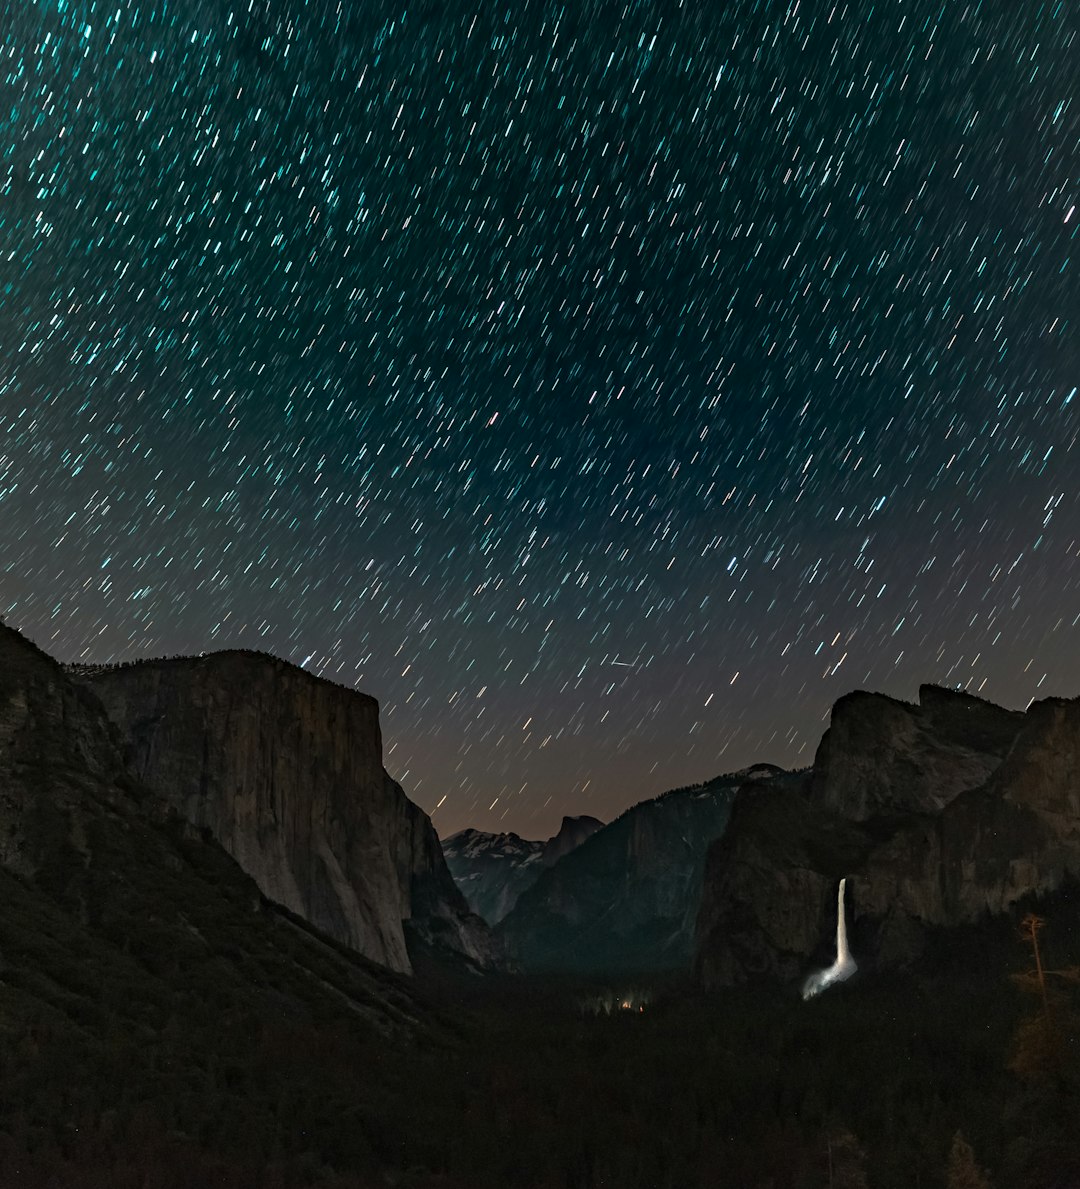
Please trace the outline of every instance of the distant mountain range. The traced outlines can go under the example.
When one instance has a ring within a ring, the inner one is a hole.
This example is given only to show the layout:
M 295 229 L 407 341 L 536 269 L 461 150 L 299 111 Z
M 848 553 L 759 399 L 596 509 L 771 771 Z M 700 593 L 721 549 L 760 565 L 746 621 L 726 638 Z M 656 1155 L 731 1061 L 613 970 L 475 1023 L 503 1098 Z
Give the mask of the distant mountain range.
M 514 960 L 525 970 L 571 970 L 581 972 L 619 972 L 672 969 L 690 964 L 695 924 L 706 853 L 711 842 L 723 834 L 734 798 L 742 787 L 789 783 L 791 775 L 764 763 L 637 804 L 538 875 L 497 927 L 496 934 Z
M 522 892 L 532 885 L 544 870 L 572 851 L 604 825 L 597 818 L 585 816 L 564 817 L 558 833 L 545 841 L 524 840 L 515 833 L 490 833 L 469 828 L 447 838 L 442 844 L 448 867 L 472 910 L 493 926 L 501 921 L 514 906 Z
M 540 863 L 543 844 L 466 830 L 448 842 L 451 869 L 495 928 L 496 939 L 519 969 L 608 973 L 693 967 L 700 982 L 710 986 L 761 977 L 798 981 L 816 962 L 828 963 L 835 926 L 837 885 L 845 875 L 853 948 L 862 967 L 890 967 L 917 959 L 931 931 L 976 922 L 981 915 L 1003 913 L 1023 898 L 1052 891 L 1071 875 L 1080 875 L 1080 700 L 1050 699 L 1013 712 L 960 691 L 924 684 L 917 704 L 859 690 L 838 700 L 811 769 L 795 773 L 762 764 L 636 805 L 549 866 Z

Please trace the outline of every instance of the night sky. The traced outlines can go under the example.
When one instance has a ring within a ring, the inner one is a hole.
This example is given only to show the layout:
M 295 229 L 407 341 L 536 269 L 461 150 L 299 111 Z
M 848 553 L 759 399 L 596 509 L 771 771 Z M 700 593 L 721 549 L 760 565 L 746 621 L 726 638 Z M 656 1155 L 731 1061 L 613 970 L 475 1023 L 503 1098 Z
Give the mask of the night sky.
M 808 765 L 835 698 L 858 686 L 913 698 L 921 680 L 957 685 L 1009 706 L 1080 690 L 1080 11 L 1074 0 L 528 2 L 225 0 L 9 0 L 0 34 L 0 613 L 60 659 L 108 661 L 236 646 L 268 650 L 381 699 L 387 766 L 445 834 L 469 824 L 546 837 L 566 811 L 610 818 L 635 800 L 759 760 Z

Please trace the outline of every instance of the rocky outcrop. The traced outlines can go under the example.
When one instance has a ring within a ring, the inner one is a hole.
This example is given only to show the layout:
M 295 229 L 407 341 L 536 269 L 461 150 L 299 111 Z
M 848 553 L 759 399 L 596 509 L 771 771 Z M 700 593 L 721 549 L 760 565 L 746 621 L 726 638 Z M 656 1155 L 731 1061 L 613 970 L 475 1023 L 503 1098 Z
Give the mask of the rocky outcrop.
M 603 827 L 604 823 L 597 818 L 586 815 L 564 816 L 558 832 L 543 845 L 542 862 L 544 867 L 551 867 L 566 855 L 580 846 L 590 837 Z
M 939 811 L 959 793 L 983 783 L 1000 764 L 1024 717 L 962 692 L 925 684 L 921 688 L 917 706 L 879 694 L 857 691 L 840 698 L 833 707 L 830 726 L 820 742 L 813 769 L 812 796 L 816 804 L 849 820 L 862 821 L 891 814 Z
M 130 771 L 183 817 L 218 840 L 268 897 L 358 952 L 397 971 L 410 970 L 405 928 L 413 929 L 424 942 L 453 949 L 480 966 L 493 956 L 485 925 L 470 914 L 447 869 L 431 822 L 383 770 L 377 702 L 372 698 L 315 677 L 294 666 L 262 654 L 233 651 L 192 658 L 148 662 L 86 674 L 81 679 L 99 700 L 118 730 Z
M 821 818 L 811 808 L 807 794 L 808 777 L 777 787 L 744 787 L 736 798 L 725 835 L 708 849 L 696 926 L 695 970 L 706 985 L 725 984 L 764 974 L 793 979 L 820 939 L 825 899 L 834 874 L 843 875 L 864 851 L 862 833 L 857 829 L 844 829 L 841 820 L 830 816 L 827 830 L 815 829 Z
M 570 970 L 593 973 L 672 969 L 689 963 L 705 856 L 709 843 L 723 833 L 737 789 L 787 781 L 790 777 L 769 765 L 762 765 L 636 805 L 543 873 L 500 924 L 497 933 L 522 968 Z
M 597 818 L 582 816 L 564 816 L 558 833 L 546 841 L 527 840 L 514 833 L 492 833 L 469 828 L 452 835 L 443 842 L 443 850 L 450 871 L 472 910 L 493 926 L 510 912 L 523 892 L 533 884 L 543 871 L 576 848 L 604 825 Z
M 696 971 L 705 984 L 726 984 L 760 975 L 793 980 L 828 949 L 830 910 L 838 880 L 846 875 L 854 954 L 861 966 L 904 964 L 918 956 L 929 928 L 955 926 L 1005 911 L 1028 894 L 1050 892 L 1080 869 L 1080 701 L 1047 700 L 1018 715 L 965 696 L 923 687 L 918 709 L 864 694 L 841 700 L 808 783 L 789 795 L 740 796 L 724 838 L 709 853 L 697 926 Z

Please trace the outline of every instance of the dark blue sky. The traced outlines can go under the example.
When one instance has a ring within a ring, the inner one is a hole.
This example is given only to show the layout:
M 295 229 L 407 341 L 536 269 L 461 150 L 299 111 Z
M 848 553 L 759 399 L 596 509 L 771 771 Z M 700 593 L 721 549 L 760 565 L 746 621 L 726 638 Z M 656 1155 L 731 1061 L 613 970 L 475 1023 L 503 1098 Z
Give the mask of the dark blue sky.
M 12 124 L 0 150 L 0 612 L 60 658 L 110 660 L 229 646 L 262 647 L 381 699 L 388 766 L 444 833 L 468 824 L 544 836 L 566 811 L 609 817 L 639 798 L 754 761 L 808 764 L 835 697 L 859 685 L 910 698 L 923 679 L 959 685 L 1009 705 L 1080 690 L 1080 362 L 1077 210 L 1080 199 L 1080 12 L 1067 2 L 907 3 L 389 4 L 26 1 L 0 33 L 0 77 Z

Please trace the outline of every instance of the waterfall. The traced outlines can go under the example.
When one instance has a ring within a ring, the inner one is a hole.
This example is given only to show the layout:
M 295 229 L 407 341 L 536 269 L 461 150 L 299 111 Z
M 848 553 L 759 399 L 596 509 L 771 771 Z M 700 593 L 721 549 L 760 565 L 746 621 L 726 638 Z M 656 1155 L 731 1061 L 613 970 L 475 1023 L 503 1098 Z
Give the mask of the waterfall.
M 804 983 L 802 993 L 804 999 L 809 999 L 833 984 L 848 979 L 858 967 L 850 954 L 847 937 L 845 909 L 845 901 L 846 878 L 840 880 L 838 892 L 836 940 L 836 957 L 832 966 L 811 974 Z

